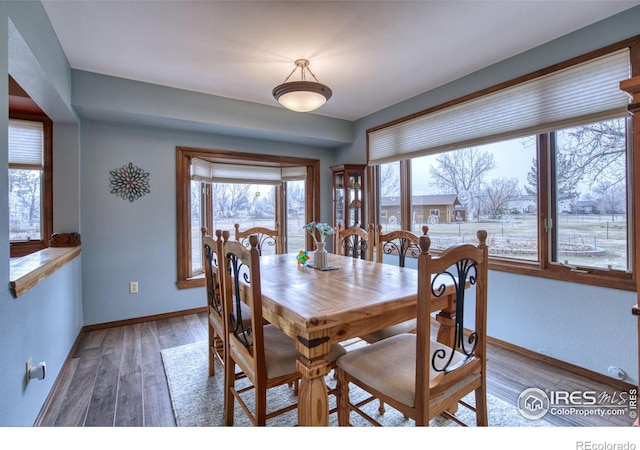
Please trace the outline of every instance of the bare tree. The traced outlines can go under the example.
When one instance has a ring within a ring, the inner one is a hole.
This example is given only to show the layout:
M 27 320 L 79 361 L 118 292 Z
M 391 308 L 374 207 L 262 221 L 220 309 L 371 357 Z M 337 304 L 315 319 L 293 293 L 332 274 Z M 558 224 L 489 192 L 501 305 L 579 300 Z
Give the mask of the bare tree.
M 40 191 L 41 179 L 40 172 L 36 170 L 9 170 L 9 197 L 10 213 L 11 217 L 19 222 L 18 228 L 30 229 L 39 225 L 40 219 Z M 37 236 L 29 236 L 33 239 Z M 22 221 L 26 219 L 26 224 Z M 18 231 L 26 231 L 22 229 Z
M 557 150 L 558 172 L 562 171 L 562 175 L 566 184 L 574 186 L 583 181 L 595 187 L 600 182 L 608 183 L 621 179 L 626 163 L 626 136 L 625 119 L 620 118 L 604 121 L 563 130 L 557 133 Z
M 486 151 L 482 151 L 477 148 L 469 148 L 461 150 L 444 153 L 436 158 L 436 164 L 429 169 L 429 174 L 433 179 L 432 184 L 442 193 L 452 193 L 460 194 L 461 192 L 477 190 L 481 185 L 487 173 L 495 167 L 495 163 L 493 155 Z
M 288 217 L 297 219 L 298 228 L 302 225 L 301 218 L 303 222 L 305 217 L 304 215 L 305 195 L 305 187 L 304 182 L 293 181 L 295 182 L 288 182 L 287 187 Z
M 625 186 L 623 183 L 610 183 L 604 182 L 597 185 L 593 190 L 597 200 L 600 210 L 604 213 L 611 214 L 611 220 L 615 222 L 615 214 L 624 213 L 626 209 L 625 207 L 626 203 Z
M 213 188 L 214 194 L 214 211 L 217 217 L 231 217 L 235 215 L 240 211 L 249 208 L 249 201 L 251 184 L 237 184 L 215 183 Z
M 480 203 L 478 196 L 487 173 L 495 167 L 494 154 L 474 148 L 469 148 L 442 154 L 436 158 L 436 164 L 430 167 L 429 172 L 433 185 L 442 193 L 456 193 L 462 205 L 470 211 L 476 208 L 476 216 L 479 216 Z
M 305 201 L 305 190 L 304 183 L 294 182 L 288 182 L 287 185 L 287 194 L 288 202 L 291 204 L 295 203 L 299 206 L 300 205 L 304 205 Z
M 625 119 L 620 118 L 574 127 L 559 131 L 554 134 L 556 146 L 555 151 L 556 179 L 558 196 L 559 200 L 575 198 L 579 195 L 577 188 L 580 184 L 585 184 L 589 187 L 596 186 L 600 183 L 611 183 L 623 178 L 626 162 L 626 136 Z M 537 170 L 535 160 L 527 177 L 528 183 L 524 189 L 530 194 L 537 192 Z M 533 145 L 535 141 L 527 139 L 525 145 Z
M 392 164 L 382 164 L 380 167 L 380 183 L 381 197 L 398 197 L 400 194 L 399 169 L 399 164 L 394 163 Z
M 500 215 L 508 212 L 509 202 L 519 194 L 518 183 L 518 178 L 496 178 L 487 186 L 483 193 L 485 212 L 494 218 L 498 217 Z

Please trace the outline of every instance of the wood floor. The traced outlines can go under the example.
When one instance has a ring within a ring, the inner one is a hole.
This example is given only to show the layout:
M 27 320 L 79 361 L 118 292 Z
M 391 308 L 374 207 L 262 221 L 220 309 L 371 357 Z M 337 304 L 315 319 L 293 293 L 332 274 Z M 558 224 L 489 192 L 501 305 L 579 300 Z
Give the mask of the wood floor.
M 206 314 L 194 314 L 84 333 L 69 365 L 58 381 L 56 390 L 41 413 L 38 426 L 71 427 L 112 426 L 129 427 L 175 427 L 175 421 L 172 411 L 166 379 L 160 353 L 163 349 L 207 339 Z M 553 390 L 589 390 L 611 392 L 614 388 L 568 372 L 547 363 L 532 360 L 509 350 L 488 345 L 488 392 L 513 404 L 524 389 L 531 387 Z M 634 421 L 627 417 L 584 417 L 573 415 L 564 417 L 547 414 L 545 420 L 559 426 L 630 426 Z

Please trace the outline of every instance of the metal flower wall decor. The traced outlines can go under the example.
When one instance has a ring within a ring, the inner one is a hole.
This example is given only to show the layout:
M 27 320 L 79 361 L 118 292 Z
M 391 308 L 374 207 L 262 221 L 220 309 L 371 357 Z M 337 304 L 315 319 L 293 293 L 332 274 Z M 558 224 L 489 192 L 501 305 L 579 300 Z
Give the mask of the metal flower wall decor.
M 110 181 L 111 193 L 117 195 L 123 199 L 127 199 L 132 202 L 150 192 L 149 178 L 150 174 L 130 162 L 129 164 L 117 169 L 110 171 Z

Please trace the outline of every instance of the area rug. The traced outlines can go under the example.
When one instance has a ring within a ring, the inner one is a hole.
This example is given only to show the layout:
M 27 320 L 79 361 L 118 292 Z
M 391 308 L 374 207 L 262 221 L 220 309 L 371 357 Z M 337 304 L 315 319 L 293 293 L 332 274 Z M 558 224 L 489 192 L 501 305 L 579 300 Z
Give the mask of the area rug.
M 206 340 L 195 343 L 162 350 L 162 358 L 168 383 L 172 405 L 177 426 L 184 427 L 224 426 L 223 407 L 222 367 L 218 364 L 215 376 L 208 377 L 208 358 Z M 530 427 L 551 426 L 542 420 L 531 421 L 521 416 L 514 405 L 509 404 L 494 396 L 488 395 L 488 406 L 489 426 L 498 427 Z M 385 426 L 401 427 L 414 425 L 413 421 L 405 419 L 402 414 L 387 406 L 385 414 L 381 415 L 377 412 L 378 404 L 377 400 L 367 405 L 372 415 Z M 267 399 L 270 410 L 297 401 L 292 388 L 286 385 L 269 390 Z M 295 410 L 269 420 L 266 426 L 297 426 L 297 411 Z M 251 426 L 250 422 L 236 401 L 234 426 Z M 474 424 L 474 414 L 464 407 L 460 407 L 457 413 L 464 422 Z M 431 421 L 430 426 L 460 426 L 453 421 L 440 416 Z M 350 421 L 353 426 L 371 426 L 365 420 L 353 414 Z M 352 398 L 367 395 L 353 386 L 351 390 Z M 337 426 L 337 414 L 330 414 L 330 426 Z M 327 376 L 327 384 L 331 385 L 334 381 L 331 375 Z M 247 393 L 247 403 L 251 406 L 251 393 Z M 331 396 L 330 407 L 335 406 L 335 398 Z M 473 404 L 473 394 L 468 401 Z

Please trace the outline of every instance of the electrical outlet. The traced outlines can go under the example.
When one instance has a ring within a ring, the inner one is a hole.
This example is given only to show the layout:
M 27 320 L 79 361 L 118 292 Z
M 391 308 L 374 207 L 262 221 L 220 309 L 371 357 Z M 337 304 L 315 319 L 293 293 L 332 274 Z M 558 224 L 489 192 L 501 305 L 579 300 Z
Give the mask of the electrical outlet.
M 133 281 L 129 283 L 129 291 L 131 294 L 136 293 L 138 293 L 138 283 L 137 281 Z

